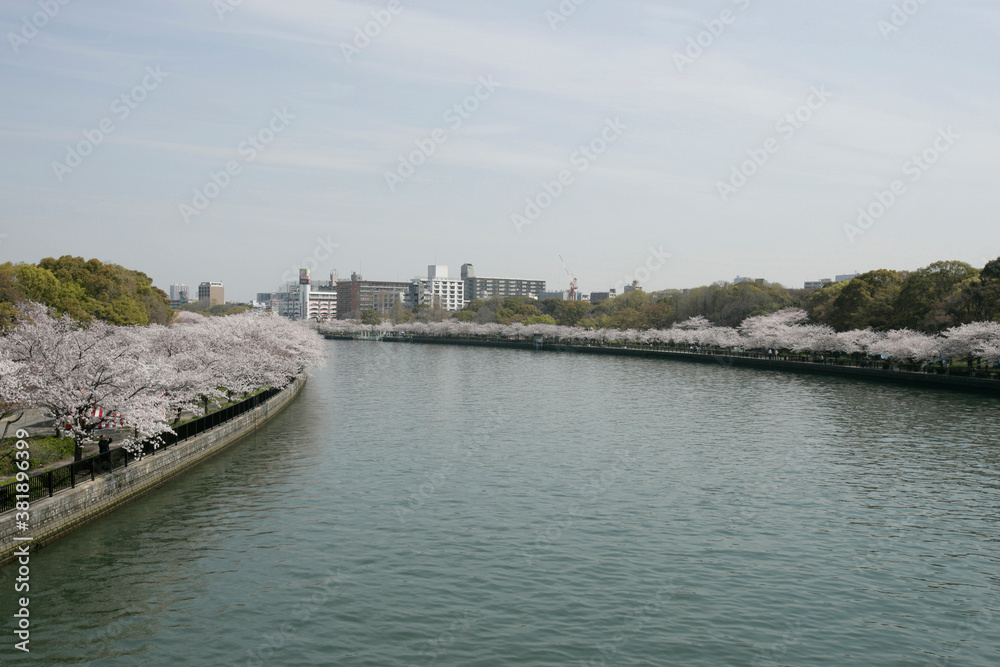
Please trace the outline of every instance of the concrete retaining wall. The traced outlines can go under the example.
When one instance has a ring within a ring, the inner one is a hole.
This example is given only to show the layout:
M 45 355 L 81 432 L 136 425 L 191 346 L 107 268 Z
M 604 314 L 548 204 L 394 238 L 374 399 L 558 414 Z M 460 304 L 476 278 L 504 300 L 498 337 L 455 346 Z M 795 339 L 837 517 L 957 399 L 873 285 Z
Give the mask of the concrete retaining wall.
M 305 382 L 305 378 L 299 378 L 262 405 L 210 430 L 93 480 L 78 484 L 75 488 L 64 490 L 48 498 L 33 500 L 30 505 L 30 528 L 27 533 L 16 531 L 15 512 L 7 512 L 0 516 L 0 564 L 11 561 L 14 548 L 28 543 L 33 550 L 149 491 L 216 454 L 243 437 L 253 432 L 287 405 L 298 393 Z M 31 542 L 14 542 L 15 535 L 32 537 Z

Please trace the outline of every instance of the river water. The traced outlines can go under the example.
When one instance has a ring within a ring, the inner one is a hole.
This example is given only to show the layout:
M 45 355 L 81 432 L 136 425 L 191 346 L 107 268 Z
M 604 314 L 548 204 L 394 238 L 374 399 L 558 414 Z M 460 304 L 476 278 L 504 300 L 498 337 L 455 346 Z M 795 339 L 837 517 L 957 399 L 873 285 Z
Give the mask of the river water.
M 657 360 L 330 340 L 331 364 L 313 374 L 299 398 L 261 431 L 179 479 L 43 548 L 31 558 L 31 655 L 15 652 L 11 632 L 0 651 L 4 664 L 211 665 L 1000 665 L 999 401 L 994 398 L 818 377 Z M 4 627 L 12 628 L 14 568 L 1 568 Z

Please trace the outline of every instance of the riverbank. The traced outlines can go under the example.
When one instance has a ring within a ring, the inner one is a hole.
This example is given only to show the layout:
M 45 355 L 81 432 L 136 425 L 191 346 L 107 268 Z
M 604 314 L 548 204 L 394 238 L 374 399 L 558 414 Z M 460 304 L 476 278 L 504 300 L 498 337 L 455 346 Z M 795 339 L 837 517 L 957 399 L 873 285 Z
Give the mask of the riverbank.
M 277 414 L 297 396 L 305 382 L 305 377 L 300 377 L 260 405 L 185 441 L 147 456 L 125 467 L 83 482 L 52 496 L 31 501 L 26 529 L 20 525 L 21 518 L 14 512 L 4 512 L 0 526 L 0 564 L 11 561 L 15 549 L 27 545 L 33 551 L 85 523 L 105 514 L 155 488 L 222 451 L 253 432 Z
M 823 363 L 791 359 L 777 355 L 748 353 L 736 354 L 711 353 L 662 349 L 638 346 L 607 346 L 568 344 L 547 340 L 489 340 L 469 338 L 427 337 L 393 337 L 385 336 L 383 342 L 454 345 L 516 349 L 538 351 L 657 358 L 676 361 L 787 372 L 843 376 L 867 381 L 886 382 L 916 386 L 975 392 L 1000 396 L 1000 383 L 997 379 L 903 370 L 887 361 L 872 366 L 850 365 L 852 360 L 831 358 Z

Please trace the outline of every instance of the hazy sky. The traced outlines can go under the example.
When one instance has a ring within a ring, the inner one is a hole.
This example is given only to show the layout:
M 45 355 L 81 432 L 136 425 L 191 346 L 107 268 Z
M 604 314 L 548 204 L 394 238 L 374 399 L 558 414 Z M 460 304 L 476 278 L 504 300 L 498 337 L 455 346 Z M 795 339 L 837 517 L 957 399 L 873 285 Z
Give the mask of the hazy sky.
M 275 289 L 292 268 L 317 257 L 315 274 L 361 270 L 366 279 L 397 280 L 425 273 L 427 264 L 474 264 L 479 275 L 546 279 L 554 289 L 566 286 L 561 253 L 585 292 L 602 291 L 638 274 L 647 290 L 691 286 L 752 275 L 800 288 L 802 281 L 877 268 L 913 269 L 944 258 L 981 265 L 1000 254 L 995 198 L 1000 167 L 1000 5 L 994 0 L 660 0 L 469 1 L 193 0 L 162 2 L 67 0 L 5 0 L 0 7 L 0 91 L 0 261 L 27 261 L 70 253 L 146 271 L 164 291 L 173 282 L 223 281 L 231 301 Z M 860 207 L 875 215 L 858 223 Z

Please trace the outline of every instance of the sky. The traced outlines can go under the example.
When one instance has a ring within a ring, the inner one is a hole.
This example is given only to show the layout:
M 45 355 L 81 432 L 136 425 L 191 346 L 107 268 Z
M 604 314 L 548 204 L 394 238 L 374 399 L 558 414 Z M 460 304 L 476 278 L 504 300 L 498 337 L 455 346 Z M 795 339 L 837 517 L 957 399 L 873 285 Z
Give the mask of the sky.
M 466 261 L 482 276 L 545 279 L 553 290 L 569 287 L 561 257 L 586 294 L 639 280 L 647 291 L 696 286 L 746 275 L 800 288 L 805 281 L 882 268 L 913 270 L 939 260 L 962 260 L 979 267 L 1000 254 L 995 195 L 1000 167 L 1000 5 L 993 0 L 614 0 L 344 0 L 176 0 L 158 3 L 102 0 L 3 0 L 0 11 L 0 262 L 31 262 L 67 254 L 116 263 L 148 273 L 158 287 L 221 280 L 228 300 L 244 301 L 277 288 L 303 265 L 317 277 L 358 271 L 368 280 L 408 280 L 441 263 L 455 275 Z

